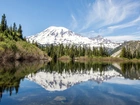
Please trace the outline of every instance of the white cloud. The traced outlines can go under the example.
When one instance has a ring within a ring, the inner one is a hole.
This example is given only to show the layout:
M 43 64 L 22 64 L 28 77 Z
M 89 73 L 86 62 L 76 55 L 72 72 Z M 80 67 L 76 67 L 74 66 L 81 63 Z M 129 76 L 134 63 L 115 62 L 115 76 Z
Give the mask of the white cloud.
M 136 35 L 121 35 L 117 36 L 106 36 L 105 38 L 109 39 L 113 41 L 123 41 L 136 40 L 140 40 L 140 36 Z
M 112 30 L 121 29 L 129 27 L 136 25 L 139 25 L 140 23 L 140 15 L 139 17 L 132 21 L 125 24 L 118 25 L 107 27 Z
M 72 20 L 71 27 L 73 29 L 77 28 L 78 24 L 78 23 L 74 15 L 72 13 L 71 16 Z
M 113 0 L 96 0 L 90 7 L 87 12 L 85 20 L 85 26 L 84 24 L 83 29 L 86 29 L 96 24 L 96 27 L 100 28 L 101 27 L 113 24 L 117 24 L 117 23 L 121 22 L 131 16 L 135 14 L 135 10 L 140 8 L 140 4 L 137 2 L 130 2 L 129 4 L 128 0 L 126 3 L 126 1 L 122 1 L 118 3 Z
M 134 20 L 127 23 L 118 25 L 110 26 L 105 28 L 99 29 L 99 34 L 102 35 L 106 36 L 107 34 L 107 36 L 112 33 L 116 30 L 118 31 L 123 29 L 126 28 L 136 26 L 138 27 L 134 30 L 136 31 L 138 36 L 140 35 L 140 31 L 139 33 L 140 29 L 139 27 L 140 23 L 140 16 Z M 132 38 L 130 37 L 134 37 L 131 39 L 135 39 L 138 37 L 131 36 L 132 35 L 136 34 L 134 33 L 130 33 L 130 35 L 126 35 L 122 35 L 124 34 L 117 36 L 113 36 L 116 37 L 118 39 L 124 38 L 123 39 L 125 38 L 129 40 L 130 39 Z
M 99 34 L 97 33 L 93 30 L 92 31 L 81 33 L 80 34 L 84 36 L 91 37 L 97 36 Z
M 71 16 L 72 20 L 71 25 L 72 29 L 79 29 L 76 31 L 82 33 L 82 35 L 90 37 L 93 37 L 98 35 L 107 36 L 106 38 L 108 38 L 115 41 L 132 40 L 136 40 L 140 39 L 140 0 L 100 0 L 96 0 L 93 2 L 91 2 L 85 5 L 87 9 L 83 11 L 80 9 L 78 9 L 79 12 L 80 10 L 84 13 L 82 15 L 80 11 L 78 15 L 77 13 L 76 16 L 73 13 Z M 127 32 L 126 29 L 131 27 L 133 28 L 133 32 L 132 29 L 129 34 L 130 35 L 127 35 L 128 31 Z M 121 30 L 125 28 L 126 28 L 125 31 Z M 137 34 L 134 34 L 134 32 L 137 32 Z M 125 33 L 126 30 L 127 33 Z M 134 26 L 136 27 L 133 27 Z M 118 36 L 115 36 L 116 35 Z
M 127 35 L 120 35 L 114 36 L 112 35 L 108 36 L 104 36 L 104 38 L 109 39 L 115 42 L 120 42 L 132 40 L 140 40 L 140 31 Z M 108 33 L 111 33 L 111 29 L 109 32 L 109 29 L 106 33 L 105 30 L 100 31 L 102 32 L 89 31 L 91 32 L 80 33 L 84 36 L 90 37 L 88 38 L 94 37 L 98 35 L 104 35 Z

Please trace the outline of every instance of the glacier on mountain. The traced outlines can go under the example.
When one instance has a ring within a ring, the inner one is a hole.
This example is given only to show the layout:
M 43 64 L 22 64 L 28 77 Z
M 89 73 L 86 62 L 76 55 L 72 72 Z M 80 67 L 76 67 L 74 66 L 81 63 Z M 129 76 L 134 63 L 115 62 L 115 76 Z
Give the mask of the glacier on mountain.
M 66 28 L 62 27 L 50 26 L 52 27 L 50 27 L 39 33 L 35 35 L 27 37 L 27 40 L 32 43 L 34 42 L 38 42 L 37 43 L 42 45 L 55 44 L 68 44 L 66 45 L 70 44 L 81 45 L 85 45 L 91 47 L 98 47 L 102 46 L 104 47 L 113 49 L 119 46 L 121 44 L 115 43 L 113 42 L 100 36 L 98 36 L 94 38 L 90 38 L 82 36 L 73 32 Z

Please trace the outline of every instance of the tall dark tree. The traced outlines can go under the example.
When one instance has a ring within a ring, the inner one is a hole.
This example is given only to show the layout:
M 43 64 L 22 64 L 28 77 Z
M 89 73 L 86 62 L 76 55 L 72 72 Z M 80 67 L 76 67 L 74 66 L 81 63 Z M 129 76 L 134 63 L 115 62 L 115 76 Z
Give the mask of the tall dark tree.
M 0 31 L 3 32 L 7 29 L 7 23 L 5 14 L 2 15 L 2 16 L 0 28 Z
M 131 59 L 132 57 L 132 55 L 129 47 L 127 50 L 127 58 Z
M 17 31 L 17 27 L 15 22 L 14 21 L 13 27 L 13 31 L 16 32 Z
M 22 26 L 20 24 L 18 30 L 19 38 L 23 39 L 22 32 Z
M 121 53 L 120 57 L 121 56 L 122 57 L 126 57 L 126 49 L 127 48 L 123 47 Z
M 17 37 L 17 28 L 16 23 L 13 23 L 13 32 L 12 36 L 13 34 L 13 39 L 17 41 L 18 40 Z
M 16 23 L 12 24 L 14 25 L 9 27 L 7 25 L 6 15 L 4 14 L 3 13 L 2 18 L 0 24 L 0 35 L 1 33 L 0 40 L 3 41 L 4 41 L 4 37 L 5 38 L 12 40 L 19 41 L 20 40 L 24 40 L 22 36 L 22 28 L 20 24 L 17 30 L 17 28 Z

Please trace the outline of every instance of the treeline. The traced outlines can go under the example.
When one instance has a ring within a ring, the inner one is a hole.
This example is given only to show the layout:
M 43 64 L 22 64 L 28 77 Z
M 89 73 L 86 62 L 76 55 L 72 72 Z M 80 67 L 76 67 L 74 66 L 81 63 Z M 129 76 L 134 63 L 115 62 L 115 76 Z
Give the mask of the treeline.
M 48 53 L 48 56 L 52 57 L 55 61 L 56 60 L 60 57 L 64 56 L 68 56 L 73 59 L 76 57 L 85 56 L 92 57 L 96 56 L 100 56 L 104 57 L 109 56 L 107 49 L 103 47 L 98 48 L 94 47 L 92 48 L 85 46 L 69 45 L 65 45 L 61 44 L 57 45 L 50 44 L 52 45 L 47 45 L 44 47 L 45 46 L 40 46 L 35 43 L 36 45 L 44 51 Z
M 0 25 L 0 41 L 4 41 L 5 39 L 16 40 L 14 41 L 23 40 L 22 29 L 22 25 L 21 27 L 20 23 L 18 29 L 16 23 L 13 23 L 13 25 L 9 27 L 7 24 L 7 22 L 5 14 L 3 14 L 2 17 Z
M 131 59 L 135 58 L 140 59 L 140 52 L 137 48 L 135 51 L 131 51 L 129 47 L 123 47 L 121 51 L 121 55 L 119 56 L 126 58 Z
M 107 71 L 111 65 L 112 64 L 106 63 L 92 62 L 85 63 L 73 62 L 72 61 L 68 63 L 65 63 L 57 61 L 57 62 L 52 61 L 47 64 L 47 65 L 40 69 L 40 71 L 44 71 L 49 72 L 51 73 L 55 71 L 55 72 L 62 73 L 65 71 L 66 72 L 78 73 L 76 72 L 79 71 L 84 71 L 84 72 L 92 70 L 95 71 L 100 71 L 102 75 L 102 71 Z

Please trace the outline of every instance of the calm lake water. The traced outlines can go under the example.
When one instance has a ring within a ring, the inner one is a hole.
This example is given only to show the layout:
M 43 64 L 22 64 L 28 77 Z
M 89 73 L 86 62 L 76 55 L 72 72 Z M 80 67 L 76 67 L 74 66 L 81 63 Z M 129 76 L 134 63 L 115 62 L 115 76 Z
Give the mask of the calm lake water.
M 0 66 L 0 93 L 1 97 L 0 101 L 0 105 L 140 105 L 140 63 L 118 63 L 120 64 L 114 63 L 113 64 L 107 63 L 94 63 L 96 62 L 88 63 L 78 63 L 70 62 L 72 63 L 51 62 L 46 64 L 42 62 L 28 63 L 20 63 L 16 62 L 16 63 L 4 65 Z

